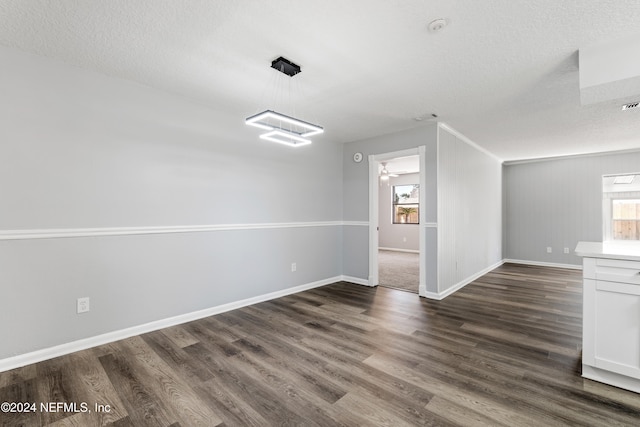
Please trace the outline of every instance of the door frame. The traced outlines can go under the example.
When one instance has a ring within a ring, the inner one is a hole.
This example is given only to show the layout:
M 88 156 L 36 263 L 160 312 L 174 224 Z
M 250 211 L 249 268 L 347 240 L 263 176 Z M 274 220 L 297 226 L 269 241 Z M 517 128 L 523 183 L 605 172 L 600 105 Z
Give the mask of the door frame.
M 379 180 L 378 176 L 380 163 L 391 160 L 395 158 L 419 155 L 419 180 L 420 190 L 419 229 L 419 296 L 426 297 L 426 262 L 425 245 L 426 209 L 423 208 L 424 198 L 423 194 L 426 187 L 426 174 L 424 170 L 426 146 L 420 146 L 415 148 L 372 155 L 368 155 L 369 167 L 369 273 L 368 284 L 371 286 L 378 286 L 379 282 L 379 274 L 378 270 L 379 266 L 378 256 L 379 236 Z

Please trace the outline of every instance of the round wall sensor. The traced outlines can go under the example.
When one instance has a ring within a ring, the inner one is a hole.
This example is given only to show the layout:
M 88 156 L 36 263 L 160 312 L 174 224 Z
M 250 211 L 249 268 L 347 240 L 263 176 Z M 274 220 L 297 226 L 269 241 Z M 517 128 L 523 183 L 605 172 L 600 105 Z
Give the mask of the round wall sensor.
M 359 152 L 356 152 L 353 156 L 353 161 L 357 163 L 361 162 L 363 159 L 363 154 Z
M 437 32 L 441 30 L 448 25 L 446 19 L 440 18 L 441 19 L 436 19 L 432 21 L 428 24 L 428 27 L 429 31 L 433 32 Z

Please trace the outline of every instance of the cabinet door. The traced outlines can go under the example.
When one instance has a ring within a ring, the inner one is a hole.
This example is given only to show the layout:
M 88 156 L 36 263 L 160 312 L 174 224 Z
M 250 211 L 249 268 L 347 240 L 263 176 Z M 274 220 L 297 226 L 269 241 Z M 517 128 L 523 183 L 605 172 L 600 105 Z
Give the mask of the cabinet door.
M 640 379 L 640 286 L 636 285 L 595 280 L 595 296 L 590 303 L 594 305 L 593 309 L 594 321 L 591 325 L 594 329 L 593 352 L 594 366 L 614 372 Z M 590 298 L 585 298 L 586 303 Z

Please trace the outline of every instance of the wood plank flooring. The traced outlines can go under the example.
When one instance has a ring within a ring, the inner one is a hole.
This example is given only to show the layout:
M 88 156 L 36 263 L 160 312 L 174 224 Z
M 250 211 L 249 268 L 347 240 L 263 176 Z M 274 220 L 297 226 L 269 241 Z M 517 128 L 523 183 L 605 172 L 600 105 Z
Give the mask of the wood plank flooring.
M 29 413 L 0 413 L 0 426 L 268 426 L 272 425 L 341 426 L 640 426 L 640 395 L 581 378 L 581 277 L 579 271 L 505 264 L 442 301 L 421 300 L 416 294 L 380 287 L 376 289 L 345 283 L 338 283 L 13 370 L 0 374 L 0 402 L 36 402 L 36 411 Z M 54 407 L 52 411 L 43 411 L 39 404 L 50 402 L 75 403 L 76 407 Z M 97 403 L 110 411 L 95 411 Z

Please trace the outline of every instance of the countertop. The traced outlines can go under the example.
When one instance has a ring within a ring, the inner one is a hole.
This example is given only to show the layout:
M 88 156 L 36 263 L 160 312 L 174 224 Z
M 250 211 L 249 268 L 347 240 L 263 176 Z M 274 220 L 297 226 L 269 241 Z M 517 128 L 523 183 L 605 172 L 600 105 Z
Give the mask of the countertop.
M 575 251 L 576 255 L 591 258 L 602 258 L 640 261 L 640 242 L 635 241 L 631 242 L 621 241 L 623 242 L 579 242 L 576 247 Z

